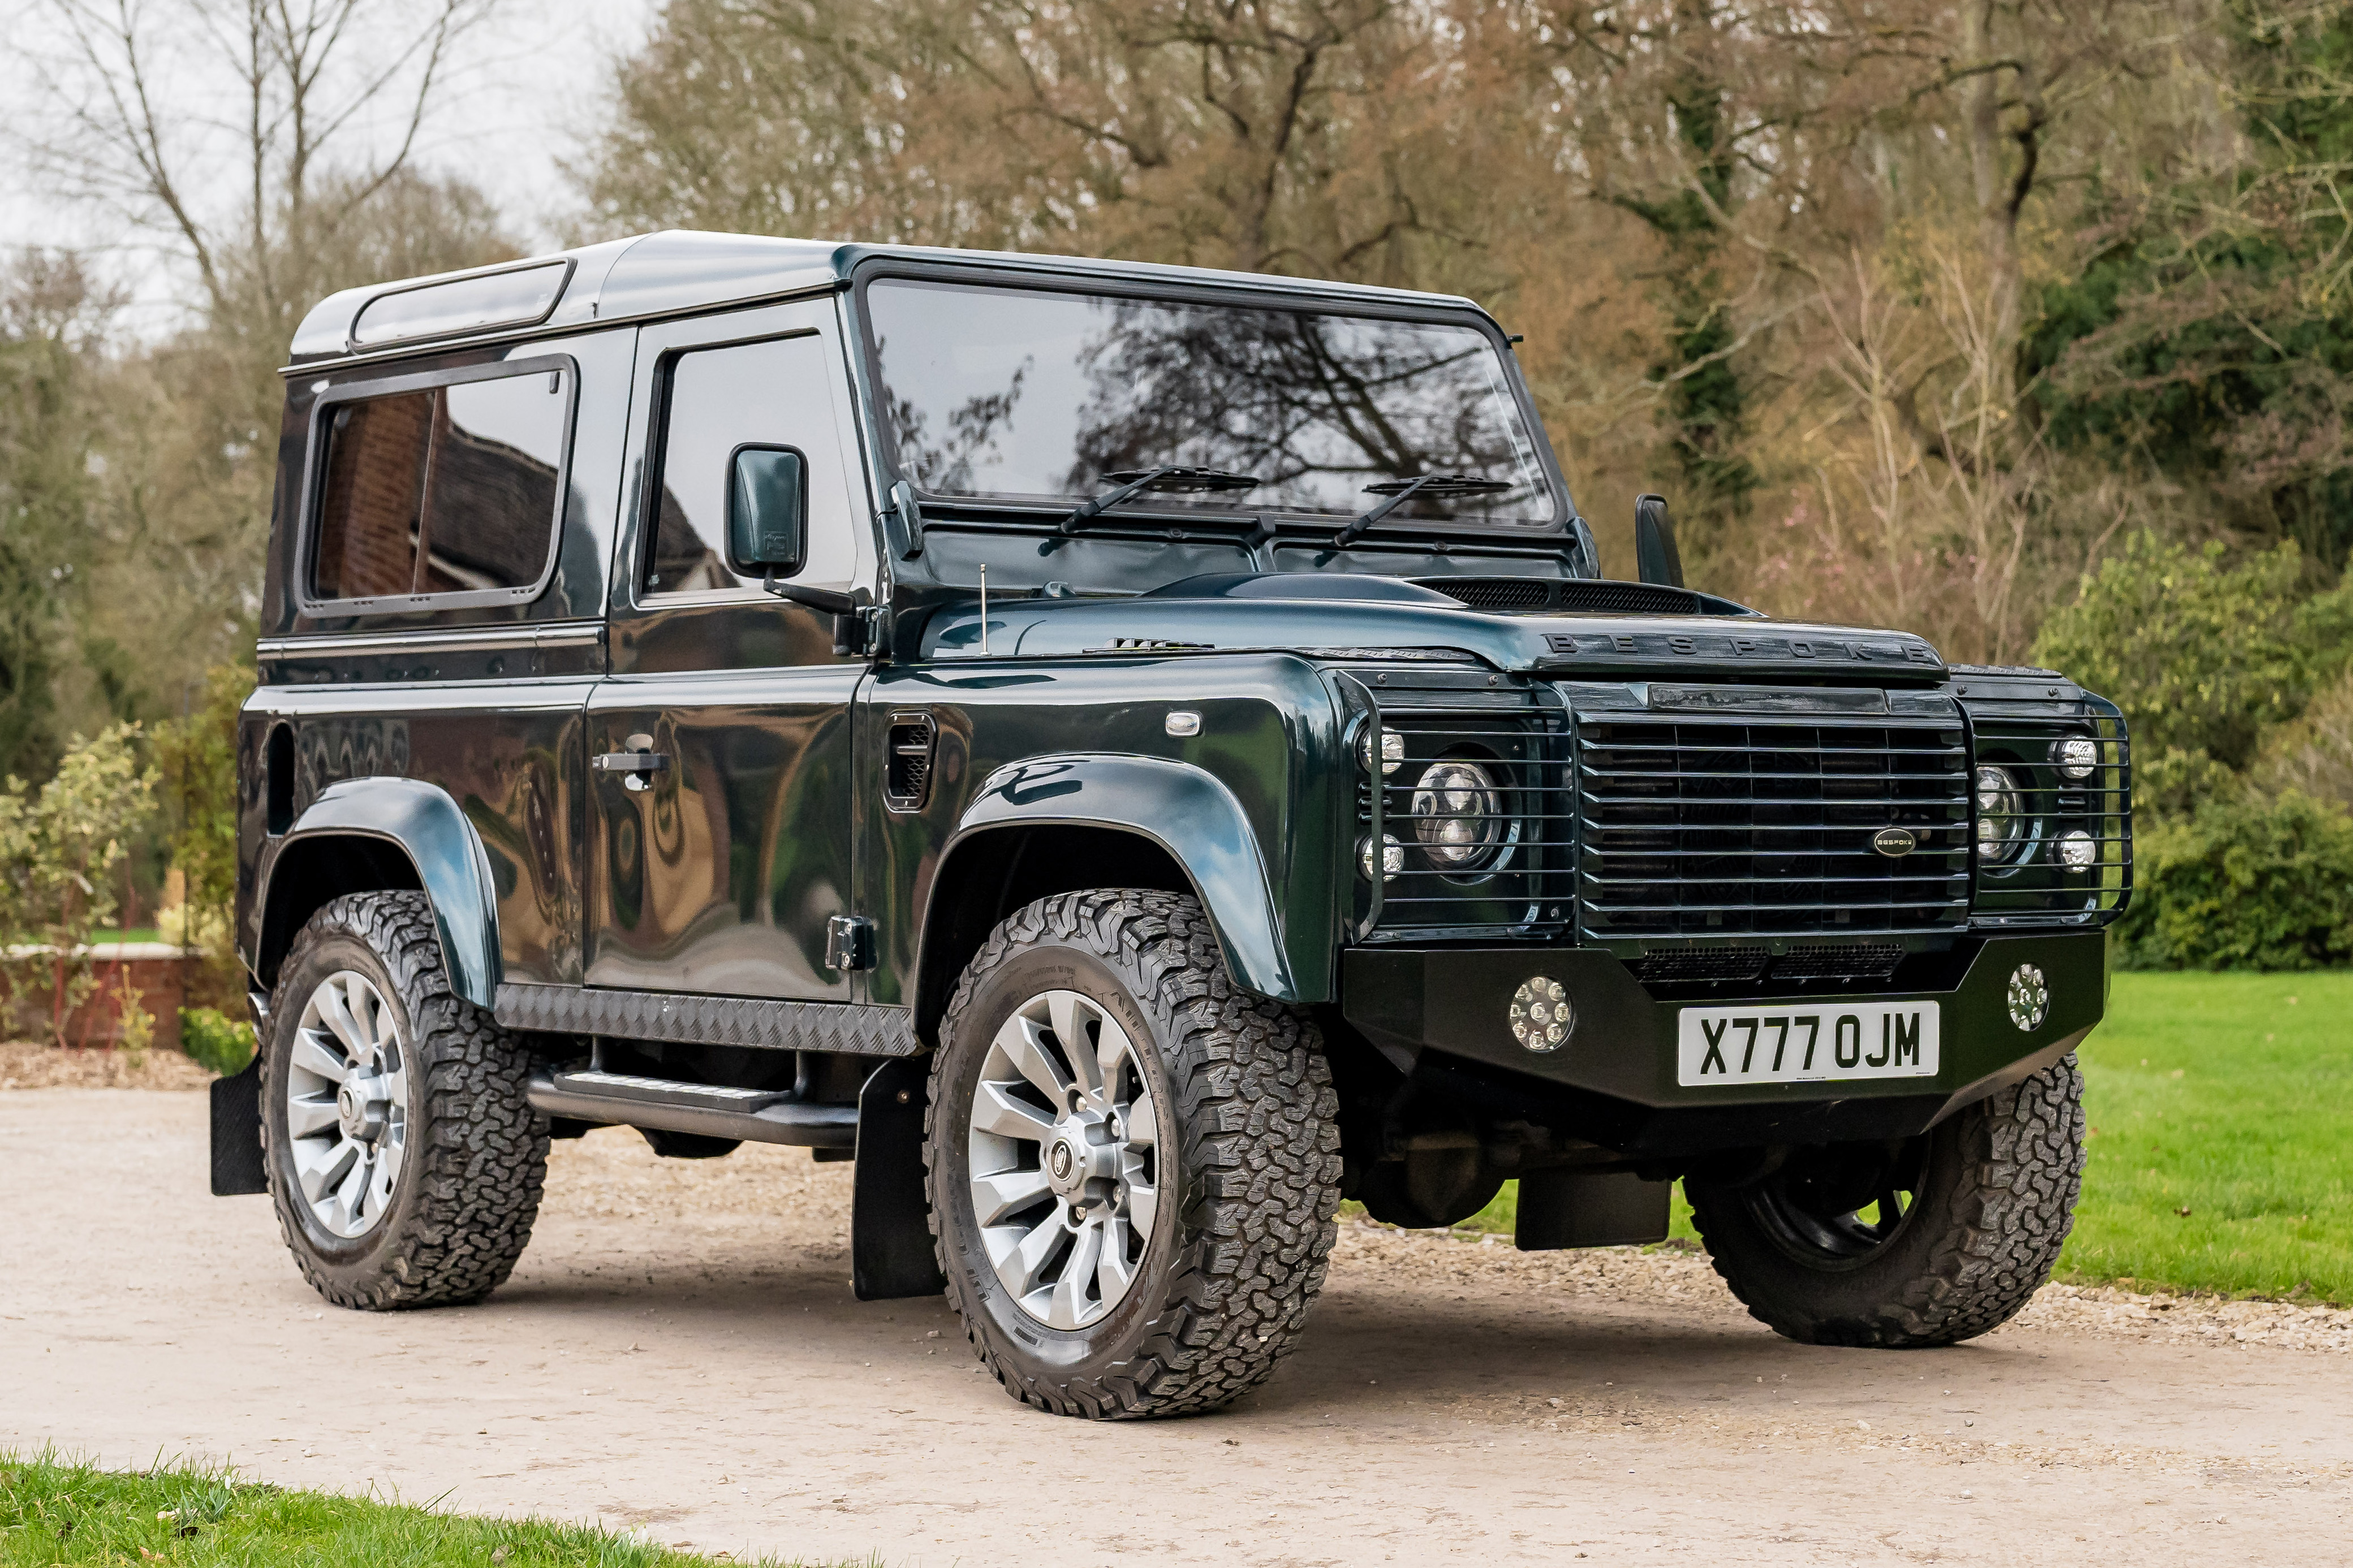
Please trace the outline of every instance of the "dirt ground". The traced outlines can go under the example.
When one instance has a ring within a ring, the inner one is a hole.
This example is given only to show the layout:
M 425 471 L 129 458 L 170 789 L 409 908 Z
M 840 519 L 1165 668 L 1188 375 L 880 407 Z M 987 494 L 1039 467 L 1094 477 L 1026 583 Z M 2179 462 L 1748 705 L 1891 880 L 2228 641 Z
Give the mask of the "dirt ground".
M 1508 1247 L 1349 1226 L 1306 1344 L 1267 1387 L 1212 1418 L 1100 1426 L 1027 1413 L 982 1376 L 940 1301 L 857 1304 L 847 1286 L 848 1168 L 754 1147 L 721 1162 L 660 1162 L 621 1130 L 558 1146 L 535 1241 L 511 1284 L 477 1309 L 373 1317 L 325 1308 L 285 1258 L 267 1199 L 206 1196 L 204 1099 L 195 1093 L 59 1089 L 0 1093 L 0 1447 L 53 1444 L 126 1466 L 167 1455 L 227 1457 L 258 1479 L 599 1521 L 704 1550 L 905 1564 L 1519 1563 L 2186 1563 L 2228 1553 L 2270 1563 L 2343 1563 L 2353 1517 L 2353 1313 L 2051 1289 L 2013 1325 L 1964 1347 L 1928 1352 L 1831 1352 L 1787 1344 L 1746 1318 L 1698 1257 L 1672 1252 L 1519 1255 Z

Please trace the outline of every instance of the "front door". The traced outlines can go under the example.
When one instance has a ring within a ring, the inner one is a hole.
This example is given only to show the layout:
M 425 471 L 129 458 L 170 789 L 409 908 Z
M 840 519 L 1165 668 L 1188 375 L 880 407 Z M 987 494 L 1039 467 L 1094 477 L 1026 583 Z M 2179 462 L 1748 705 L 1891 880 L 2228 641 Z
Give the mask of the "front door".
M 826 966 L 828 919 L 851 909 L 851 702 L 866 662 L 833 653 L 830 616 L 765 593 L 752 569 L 730 561 L 727 506 L 734 453 L 746 447 L 796 450 L 807 463 L 807 545 L 794 582 L 843 591 L 875 580 L 874 547 L 857 468 L 839 325 L 830 298 L 646 328 L 640 337 L 631 425 L 632 521 L 617 550 L 610 630 L 611 676 L 590 697 L 587 723 L 595 811 L 586 982 L 595 986 L 806 1000 L 851 1000 L 850 975 Z

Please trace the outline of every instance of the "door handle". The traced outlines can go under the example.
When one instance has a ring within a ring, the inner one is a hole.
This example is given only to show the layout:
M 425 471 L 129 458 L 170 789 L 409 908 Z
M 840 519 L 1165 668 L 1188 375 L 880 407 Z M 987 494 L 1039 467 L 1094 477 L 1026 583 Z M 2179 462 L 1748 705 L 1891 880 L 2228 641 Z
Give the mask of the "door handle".
M 594 756 L 591 766 L 597 772 L 623 773 L 623 786 L 633 792 L 642 792 L 649 787 L 649 775 L 667 771 L 670 764 L 670 755 L 648 751 L 619 751 Z

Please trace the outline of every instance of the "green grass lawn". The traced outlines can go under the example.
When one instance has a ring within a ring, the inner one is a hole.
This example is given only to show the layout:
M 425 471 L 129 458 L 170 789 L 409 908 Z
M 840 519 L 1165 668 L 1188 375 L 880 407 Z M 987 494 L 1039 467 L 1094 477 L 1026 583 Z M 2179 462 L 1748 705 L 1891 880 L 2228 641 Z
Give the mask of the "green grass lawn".
M 228 1472 L 212 1468 L 164 1468 L 139 1473 L 107 1472 L 43 1456 L 30 1458 L 0 1451 L 0 1565 L 174 1563 L 196 1568 L 283 1564 L 297 1568 L 368 1568 L 396 1563 L 406 1568 L 717 1568 L 713 1560 L 585 1526 L 461 1517 L 411 1504 L 293 1490 L 238 1481 Z
M 2081 1051 L 2091 1130 L 2084 1194 L 2057 1277 L 2077 1282 L 2132 1281 L 2137 1287 L 2310 1299 L 2353 1305 L 2353 972 L 2295 974 L 2117 973 L 2106 1018 Z M 1499 1198 L 1465 1227 L 1510 1234 L 1515 1223 L 1516 1184 L 1507 1184 Z M 1688 1207 L 1676 1192 L 1672 1236 L 1692 1239 Z

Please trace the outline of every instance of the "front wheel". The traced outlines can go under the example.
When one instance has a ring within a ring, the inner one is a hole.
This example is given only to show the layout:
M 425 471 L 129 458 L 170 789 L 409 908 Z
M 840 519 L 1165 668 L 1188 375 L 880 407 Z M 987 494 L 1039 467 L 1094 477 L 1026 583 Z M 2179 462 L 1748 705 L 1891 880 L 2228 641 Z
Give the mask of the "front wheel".
M 2017 1313 L 2048 1278 L 2069 1230 L 2080 1189 L 2084 1132 L 2081 1076 L 2072 1053 L 2052 1067 L 1956 1113 L 1917 1139 L 1799 1150 L 1764 1177 L 1735 1185 L 1686 1181 L 1694 1222 L 1722 1277 L 1754 1316 L 1790 1339 L 1818 1344 L 1900 1348 L 1947 1345 L 1987 1332 Z
M 1337 1103 L 1314 1027 L 1300 1013 L 1232 988 L 1206 915 L 1191 897 L 1120 889 L 1061 895 L 1029 905 L 1001 923 L 966 970 L 944 1021 L 926 1114 L 926 1177 L 940 1266 L 974 1346 L 1009 1393 L 1048 1412 L 1100 1418 L 1175 1415 L 1212 1409 L 1261 1382 L 1293 1342 L 1324 1277 L 1339 1196 Z

